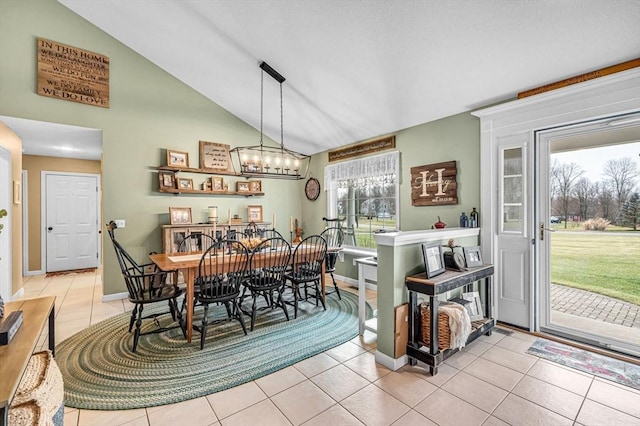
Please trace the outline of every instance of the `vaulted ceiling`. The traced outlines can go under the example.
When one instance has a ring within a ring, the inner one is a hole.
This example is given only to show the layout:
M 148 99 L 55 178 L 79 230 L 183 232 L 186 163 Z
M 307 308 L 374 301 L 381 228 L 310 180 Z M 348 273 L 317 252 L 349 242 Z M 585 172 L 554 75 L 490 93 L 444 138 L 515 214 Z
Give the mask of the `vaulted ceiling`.
M 310 154 L 375 137 L 515 97 L 518 92 L 640 57 L 640 0 L 545 0 L 456 1 L 452 0 L 341 0 L 242 0 L 160 0 L 156 1 L 106 0 L 58 0 L 58 1 L 255 128 L 260 129 L 260 61 L 265 61 L 284 76 L 284 146 Z M 264 131 L 273 140 L 280 141 L 280 98 L 278 83 L 265 75 Z

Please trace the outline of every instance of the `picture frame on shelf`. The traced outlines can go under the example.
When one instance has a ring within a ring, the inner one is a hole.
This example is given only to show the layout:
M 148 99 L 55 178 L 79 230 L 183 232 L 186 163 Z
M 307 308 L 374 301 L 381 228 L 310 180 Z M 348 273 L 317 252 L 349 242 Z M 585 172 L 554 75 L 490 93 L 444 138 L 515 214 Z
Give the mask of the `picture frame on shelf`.
M 169 207 L 170 220 L 170 224 L 174 225 L 175 224 L 192 224 L 192 211 L 190 207 Z
M 247 213 L 248 222 L 253 222 L 257 223 L 263 221 L 263 207 L 260 205 L 250 205 L 247 208 L 248 215 Z
M 181 168 L 189 168 L 189 153 L 170 149 L 167 149 L 167 165 L 172 167 Z
M 163 171 L 159 172 L 159 187 L 162 189 L 174 189 L 176 188 L 176 184 L 175 175 L 173 172 L 166 172 Z
M 440 243 L 422 243 L 422 250 L 425 267 L 427 278 L 431 278 L 444 273 L 446 269 L 442 249 Z
M 465 306 L 468 310 L 471 321 L 476 321 L 484 319 L 484 311 L 480 297 L 479 292 L 467 292 L 462 294 L 462 299 L 472 302 Z
M 463 247 L 463 251 L 467 267 L 478 267 L 483 266 L 483 262 L 480 247 L 478 246 L 470 246 L 468 247 Z
M 224 180 L 222 177 L 218 177 L 214 176 L 213 178 L 212 176 L 212 190 L 215 191 L 223 191 L 224 189 Z
M 194 190 L 193 179 L 189 178 L 178 178 L 177 181 L 177 187 L 178 189 L 187 190 Z
M 250 192 L 255 193 L 261 193 L 262 191 L 262 181 L 260 180 L 251 180 L 253 181 L 249 181 L 249 188 Z
M 238 181 L 240 182 L 236 182 L 236 192 L 250 192 L 250 187 L 249 182 L 245 181 Z
M 200 153 L 200 170 L 219 173 L 233 173 L 233 168 L 230 153 L 230 145 L 204 141 L 199 141 Z

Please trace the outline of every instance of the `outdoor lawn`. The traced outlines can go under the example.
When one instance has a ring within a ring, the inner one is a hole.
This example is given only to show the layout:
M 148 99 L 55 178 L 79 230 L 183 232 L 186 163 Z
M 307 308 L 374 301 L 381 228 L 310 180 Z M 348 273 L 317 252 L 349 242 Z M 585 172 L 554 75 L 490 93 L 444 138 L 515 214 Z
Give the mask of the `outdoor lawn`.
M 601 294 L 635 304 L 640 305 L 640 231 L 623 233 L 606 231 L 580 231 L 574 228 L 573 232 L 556 232 L 551 235 L 551 278 L 553 283 L 565 285 Z M 559 231 L 563 231 L 563 228 L 555 227 Z

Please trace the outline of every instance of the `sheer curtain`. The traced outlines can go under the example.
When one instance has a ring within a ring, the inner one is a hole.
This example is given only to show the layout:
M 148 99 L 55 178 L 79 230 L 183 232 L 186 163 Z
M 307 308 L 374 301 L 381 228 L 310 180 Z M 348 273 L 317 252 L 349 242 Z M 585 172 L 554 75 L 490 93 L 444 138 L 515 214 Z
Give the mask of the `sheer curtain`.
M 393 151 L 387 153 L 369 156 L 353 160 L 346 161 L 326 166 L 324 170 L 324 186 L 326 190 L 336 189 L 340 182 L 384 176 L 388 183 L 393 183 L 397 183 L 400 175 L 400 156 L 399 151 Z

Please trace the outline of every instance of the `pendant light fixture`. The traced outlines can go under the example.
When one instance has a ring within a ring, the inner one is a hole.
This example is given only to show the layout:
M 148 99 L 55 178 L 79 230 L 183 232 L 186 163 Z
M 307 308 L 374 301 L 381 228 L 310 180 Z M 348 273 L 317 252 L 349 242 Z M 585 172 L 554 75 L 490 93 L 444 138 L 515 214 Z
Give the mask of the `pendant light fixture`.
M 255 146 L 237 147 L 229 151 L 235 156 L 234 167 L 238 175 L 251 177 L 285 179 L 298 180 L 306 177 L 311 157 L 285 148 L 283 134 L 283 99 L 282 84 L 286 79 L 264 61 L 260 65 L 261 70 L 260 107 L 260 144 Z M 264 93 L 264 76 L 265 72 L 280 84 L 280 146 L 271 146 L 263 144 L 263 115 Z

